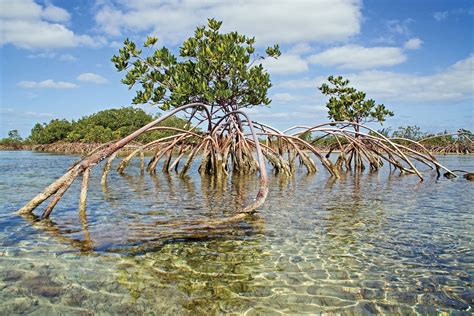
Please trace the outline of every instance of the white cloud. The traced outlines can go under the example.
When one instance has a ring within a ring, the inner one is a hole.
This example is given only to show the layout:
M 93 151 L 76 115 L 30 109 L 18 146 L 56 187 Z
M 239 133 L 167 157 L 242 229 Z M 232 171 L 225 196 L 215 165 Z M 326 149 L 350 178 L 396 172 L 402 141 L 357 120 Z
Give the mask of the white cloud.
M 287 53 L 289 54 L 293 54 L 300 55 L 308 53 L 312 51 L 313 50 L 311 46 L 307 43 L 299 43 L 289 49 Z
M 451 16 L 468 15 L 474 15 L 474 7 L 472 7 L 468 9 L 464 8 L 460 8 L 443 11 L 439 11 L 434 13 L 433 16 L 435 20 L 439 22 L 447 19 L 447 18 Z
M 4 115 L 13 116 L 20 116 L 27 117 L 42 118 L 53 117 L 53 114 L 49 113 L 28 111 L 24 112 L 22 111 L 18 111 L 12 108 L 0 108 L 0 114 Z
M 103 77 L 99 75 L 92 73 L 81 73 L 76 79 L 80 81 L 91 82 L 98 84 L 103 84 L 107 82 L 107 80 Z
M 310 88 L 316 89 L 317 87 L 319 82 L 323 83 L 322 82 L 326 79 L 322 77 L 318 78 L 309 78 L 305 78 L 282 81 L 276 84 L 276 87 L 282 88 L 295 89 L 312 89 Z
M 393 35 L 382 35 L 376 38 L 371 41 L 372 42 L 376 44 L 394 45 L 396 44 L 396 42 Z
M 63 54 L 59 56 L 59 60 L 62 61 L 77 61 L 77 58 L 75 56 L 68 54 Z
M 44 53 L 33 54 L 29 54 L 27 57 L 31 59 L 44 58 L 51 59 L 55 59 L 55 58 L 60 61 L 77 61 L 77 58 L 74 56 L 70 54 L 63 54 L 59 55 L 55 53 L 51 52 L 42 52 Z
M 30 0 L 18 0 L 14 1 L 4 0 L 0 0 L 0 18 L 4 19 L 4 18 L 28 20 L 32 20 L 37 19 L 41 16 L 42 12 L 42 7 Z
M 279 88 L 290 89 L 312 89 L 316 92 L 316 96 L 320 95 L 318 88 L 319 87 L 324 83 L 327 82 L 327 77 L 323 76 L 320 76 L 312 78 L 308 77 L 304 77 L 299 79 L 288 80 L 282 81 L 276 84 L 275 86 Z
M 291 94 L 289 93 L 275 93 L 271 98 L 273 102 L 291 102 L 299 100 L 299 97 Z
M 269 4 L 265 1 L 251 0 L 233 1 L 196 1 L 190 0 L 158 2 L 146 0 L 123 0 L 119 1 L 108 1 L 100 7 L 95 17 L 96 22 L 99 28 L 108 34 L 117 36 L 126 31 L 140 32 L 144 31 L 156 34 L 166 41 L 178 42 L 191 35 L 195 26 L 206 23 L 205 18 L 212 17 L 224 21 L 223 31 L 236 30 L 248 35 L 256 36 L 257 44 L 267 44 L 277 42 L 281 44 L 316 41 L 328 41 L 343 40 L 359 33 L 361 20 L 361 0 L 320 0 L 276 1 Z
M 447 18 L 449 13 L 448 11 L 441 11 L 439 12 L 435 12 L 433 15 L 433 16 L 438 22 L 443 20 Z
M 112 48 L 116 48 L 116 49 L 124 47 L 123 46 L 123 42 L 115 41 L 111 41 L 109 44 L 110 47 Z
M 410 50 L 416 50 L 422 47 L 423 42 L 421 39 L 417 38 L 412 38 L 410 39 L 404 43 L 404 48 Z
M 366 91 L 369 96 L 382 98 L 385 100 L 406 103 L 427 103 L 456 102 L 474 99 L 474 55 L 471 56 L 458 62 L 442 71 L 431 75 L 419 75 L 377 71 L 368 71 L 357 74 L 347 75 L 356 88 Z
M 29 112 L 25 112 L 25 116 L 37 118 L 48 118 L 53 117 L 53 114 L 51 113 L 39 112 L 27 111 Z
M 78 88 L 79 86 L 73 83 L 61 81 L 55 81 L 51 79 L 50 79 L 39 82 L 33 81 L 20 81 L 18 84 L 19 87 L 27 89 L 38 88 L 59 89 L 63 89 Z
M 49 3 L 48 3 L 44 9 L 43 8 L 42 17 L 45 19 L 54 22 L 66 22 L 70 20 L 70 14 L 65 10 L 59 7 L 57 7 Z
M 56 57 L 56 53 L 49 52 L 45 52 L 43 53 L 33 54 L 29 54 L 27 57 L 31 59 L 43 58 L 47 58 L 51 59 Z
M 53 24 L 39 20 L 5 20 L 1 22 L 2 34 L 0 38 L 0 44 L 12 43 L 16 46 L 30 49 L 37 48 L 73 47 L 77 45 L 76 39 L 73 32 L 62 25 L 58 24 Z
M 318 54 L 311 55 L 308 60 L 312 63 L 327 66 L 335 66 L 339 68 L 352 69 L 368 69 L 380 67 L 387 67 L 402 63 L 406 60 L 406 57 L 401 49 L 396 47 L 373 47 L 369 48 L 356 45 L 347 45 L 345 46 L 331 48 Z
M 381 102 L 395 102 L 405 104 L 427 103 L 432 104 L 445 104 L 451 102 L 460 102 L 474 99 L 474 55 L 468 56 L 468 58 L 461 60 L 441 71 L 430 75 L 421 75 L 401 73 L 386 71 L 364 71 L 357 73 L 347 74 L 343 74 L 344 77 L 350 79 L 352 85 L 358 89 L 366 92 L 369 98 L 373 98 Z M 281 82 L 275 86 L 280 88 L 293 89 L 315 89 L 322 84 L 326 79 L 322 77 L 315 78 L 305 78 L 297 80 L 290 80 Z
M 267 58 L 261 62 L 265 69 L 266 69 L 272 74 L 291 74 L 303 72 L 308 70 L 308 63 L 299 56 L 297 55 L 286 54 L 282 54 L 281 56 L 276 59 L 274 58 Z
M 55 6 L 48 2 L 45 7 L 40 6 L 32 0 L 0 0 L 0 18 L 5 19 L 30 20 L 36 20 L 43 18 L 46 20 L 54 22 L 67 22 L 70 18 L 70 14 L 65 10 L 59 7 Z
M 72 31 L 62 24 L 55 22 L 67 22 L 70 18 L 70 14 L 64 9 L 49 4 L 43 7 L 32 0 L 18 0 L 12 1 L 0 0 L 0 46 L 9 43 L 18 47 L 30 49 L 39 48 L 46 48 L 51 49 L 61 47 L 74 47 L 79 45 L 96 46 L 104 39 L 95 39 L 87 35 L 77 35 Z
M 92 37 L 87 35 L 80 35 L 76 36 L 76 45 L 82 45 L 95 48 L 102 47 L 106 45 L 107 45 L 107 40 L 105 37 L 101 36 L 96 36 Z
M 411 32 L 409 26 L 414 20 L 410 18 L 406 19 L 402 21 L 398 20 L 393 20 L 387 21 L 387 26 L 390 32 L 397 34 L 408 36 Z

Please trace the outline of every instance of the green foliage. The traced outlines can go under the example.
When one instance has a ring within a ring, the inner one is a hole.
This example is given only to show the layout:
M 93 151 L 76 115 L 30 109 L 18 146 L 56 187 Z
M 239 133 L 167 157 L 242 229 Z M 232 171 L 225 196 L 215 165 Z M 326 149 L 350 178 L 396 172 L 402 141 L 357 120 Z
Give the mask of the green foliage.
M 254 62 L 264 57 L 255 54 L 254 38 L 241 35 L 236 32 L 224 33 L 219 32 L 222 22 L 212 19 L 208 19 L 208 25 L 197 27 L 193 36 L 184 41 L 181 46 L 178 59 L 165 47 L 153 49 L 158 39 L 150 36 L 143 45 L 152 52 L 149 56 L 142 56 L 142 50 L 137 48 L 136 44 L 127 39 L 124 42 L 124 47 L 120 49 L 118 55 L 114 55 L 111 59 L 118 71 L 128 70 L 122 82 L 132 89 L 136 84 L 140 85 L 133 100 L 134 104 L 150 103 L 157 105 L 163 110 L 193 102 L 200 102 L 221 107 L 225 110 L 235 110 L 239 108 L 263 104 L 267 105 L 271 102 L 267 97 L 267 91 L 271 86 L 269 74 L 263 69 L 262 65 Z M 266 49 L 267 56 L 276 58 L 281 54 L 278 45 Z
M 142 110 L 130 107 L 125 107 L 118 109 L 111 109 L 98 112 L 89 116 L 85 116 L 77 121 L 58 120 L 58 119 L 53 120 L 49 123 L 37 124 L 32 129 L 30 138 L 33 143 L 42 144 L 46 144 L 61 141 L 70 142 L 103 143 L 122 138 L 130 134 L 155 119 L 155 118 Z M 187 121 L 177 117 L 171 117 L 162 123 L 165 126 L 170 126 L 180 128 L 185 128 Z M 138 139 L 140 141 L 148 141 L 173 134 L 173 132 L 154 132 L 145 135 Z
M 69 133 L 73 130 L 72 124 L 67 120 L 63 119 L 61 120 L 57 119 L 53 119 L 47 125 L 46 123 L 40 124 L 38 123 L 32 128 L 30 138 L 32 142 L 39 144 L 46 144 L 56 142 L 65 139 Z
M 326 148 L 332 146 L 338 145 L 338 143 L 336 137 L 332 135 L 325 135 L 321 137 L 321 136 L 315 138 L 312 142 L 316 147 Z M 345 139 L 340 139 L 341 144 L 345 144 L 346 143 Z
M 23 140 L 18 131 L 19 130 L 12 130 L 8 132 L 8 136 L 9 137 L 0 139 L 0 145 L 6 146 L 10 146 L 21 145 L 23 142 Z
M 307 142 L 310 142 L 312 140 L 312 136 L 311 132 L 306 132 L 299 135 L 299 138 Z
M 460 141 L 465 142 L 470 142 L 474 140 L 474 133 L 469 130 L 465 129 L 459 129 L 458 132 L 459 136 L 458 137 Z
M 124 137 L 141 127 L 152 121 L 153 117 L 145 113 L 143 110 L 130 107 L 125 107 L 118 109 L 111 109 L 98 112 L 92 115 L 83 117 L 76 122 L 73 122 L 74 128 L 72 132 L 68 134 L 67 141 L 77 142 L 78 141 L 91 143 L 96 142 L 105 142 Z
M 18 130 L 12 130 L 8 132 L 8 138 L 14 141 L 21 142 L 22 140 L 22 138 L 19 133 Z
M 416 141 L 420 141 L 423 140 L 422 144 L 429 147 L 440 147 L 447 146 L 452 144 L 457 143 L 471 144 L 471 141 L 474 140 L 474 134 L 470 131 L 466 129 L 461 129 L 457 131 L 457 135 L 454 135 L 445 130 L 444 132 L 436 133 L 431 133 L 423 132 L 420 127 L 415 125 L 411 126 L 400 126 L 397 130 L 393 132 L 392 137 L 397 138 L 404 138 Z M 408 142 L 404 144 L 409 144 Z
M 407 126 L 405 127 L 401 126 L 395 131 L 393 133 L 392 137 L 397 138 L 404 138 L 416 141 L 420 140 L 423 138 L 427 136 L 427 134 L 421 131 L 421 128 L 415 125 L 411 126 Z
M 358 91 L 354 88 L 349 86 L 350 81 L 341 77 L 328 76 L 329 85 L 325 83 L 318 88 L 322 93 L 328 96 L 331 96 L 327 104 L 329 118 L 335 121 L 349 121 L 363 124 L 370 121 L 384 122 L 387 116 L 393 116 L 393 112 L 386 109 L 383 104 L 376 104 L 373 99 L 366 100 L 366 95 L 363 91 Z
M 148 133 L 145 134 L 139 137 L 138 140 L 139 141 L 143 143 L 147 143 L 153 140 L 154 140 L 170 136 L 176 134 L 176 132 L 168 130 L 166 131 L 155 131 Z M 189 129 L 189 125 L 187 121 L 181 118 L 174 116 L 168 118 L 158 125 L 159 126 L 164 126 L 178 128 L 186 130 Z M 155 117 L 156 118 L 159 116 Z
M 390 137 L 391 128 L 381 128 L 383 129 L 379 129 L 375 132 L 373 131 L 369 131 L 369 135 L 376 137 L 380 134 L 387 138 L 391 138 Z

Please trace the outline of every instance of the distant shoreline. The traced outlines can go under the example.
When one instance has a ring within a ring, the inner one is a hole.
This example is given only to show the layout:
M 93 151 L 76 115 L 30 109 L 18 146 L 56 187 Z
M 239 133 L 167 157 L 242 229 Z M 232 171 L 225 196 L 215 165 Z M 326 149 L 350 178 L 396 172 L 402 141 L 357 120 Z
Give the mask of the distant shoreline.
M 0 151 L 29 151 L 60 154 L 80 155 L 84 155 L 89 153 L 100 146 L 102 146 L 105 144 L 97 143 L 65 143 L 57 142 L 59 143 L 45 144 L 26 144 L 4 145 L 0 145 Z M 431 154 L 444 155 L 473 155 L 474 152 L 463 153 L 461 152 L 443 152 L 438 150 L 434 151 L 430 150 Z M 325 147 L 316 147 L 321 153 L 325 153 L 329 152 L 329 148 Z M 333 150 L 332 153 L 339 153 L 339 150 Z M 151 151 L 144 153 L 146 154 L 151 153 Z
M 89 152 L 102 145 L 98 143 L 53 143 L 51 144 L 25 144 L 3 145 L 0 146 L 0 150 L 4 151 L 9 150 L 21 150 L 43 152 L 55 153 L 72 154 L 86 154 Z

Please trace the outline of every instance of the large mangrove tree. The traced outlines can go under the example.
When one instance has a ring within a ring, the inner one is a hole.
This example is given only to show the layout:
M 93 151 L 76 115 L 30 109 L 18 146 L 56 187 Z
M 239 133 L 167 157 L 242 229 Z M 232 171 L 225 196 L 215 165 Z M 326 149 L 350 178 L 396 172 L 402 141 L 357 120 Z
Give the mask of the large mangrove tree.
M 415 174 L 424 179 L 411 160 L 417 160 L 438 170 L 444 167 L 420 145 L 421 150 L 417 151 L 396 143 L 365 125 L 363 119 L 368 117 L 381 120 L 391 112 L 369 100 L 365 101 L 365 95 L 347 86 L 349 82 L 339 78 L 333 78 L 336 88 L 324 87 L 323 92 L 337 95 L 329 104 L 331 117 L 334 121 L 314 126 L 296 126 L 283 132 L 264 123 L 253 121 L 245 111 L 248 107 L 269 105 L 268 90 L 271 86 L 270 77 L 261 64 L 263 58 L 276 58 L 281 55 L 278 45 L 266 48 L 265 53 L 258 53 L 254 47 L 255 39 L 235 32 L 224 33 L 220 31 L 222 22 L 209 18 L 207 26 L 197 27 L 193 36 L 183 42 L 176 57 L 167 47 L 156 48 L 159 39 L 149 36 L 141 49 L 129 39 L 124 41 L 124 45 L 112 59 L 117 70 L 125 73 L 122 82 L 135 91 L 134 104 L 149 103 L 164 111 L 160 117 L 138 129 L 120 140 L 103 145 L 76 163 L 63 175 L 18 211 L 23 214 L 30 214 L 39 205 L 50 198 L 41 218 L 49 217 L 53 209 L 77 177 L 82 176 L 79 208 L 85 210 L 89 177 L 92 168 L 105 159 L 101 183 L 107 186 L 107 175 L 118 152 L 126 146 L 130 147 L 131 153 L 118 164 L 117 171 L 123 174 L 131 159 L 138 155 L 142 158 L 141 171 L 155 172 L 159 162 L 163 172 L 176 172 L 183 176 L 188 172 L 194 160 L 199 158 L 199 172 L 204 176 L 224 180 L 230 173 L 245 174 L 259 173 L 259 188 L 255 199 L 234 216 L 217 220 L 204 220 L 180 227 L 178 236 L 186 235 L 186 231 L 198 227 L 208 232 L 210 227 L 215 227 L 227 222 L 238 221 L 255 212 L 265 201 L 268 191 L 266 161 L 280 176 L 290 176 L 295 172 L 298 161 L 310 174 L 317 171 L 317 161 L 333 177 L 337 178 L 348 170 L 351 164 L 346 157 L 347 153 L 354 153 L 360 166 L 366 159 L 375 170 L 385 161 L 402 172 Z M 335 137 L 341 150 L 339 158 L 334 162 L 320 152 L 308 137 L 313 133 L 319 133 Z M 180 113 L 188 122 L 182 127 L 159 126 L 162 121 Z M 165 130 L 174 132 L 168 136 L 150 140 L 144 144 L 133 143 L 145 134 Z M 145 168 L 144 155 L 145 150 L 153 153 Z M 179 227 L 180 223 L 169 223 L 173 226 Z

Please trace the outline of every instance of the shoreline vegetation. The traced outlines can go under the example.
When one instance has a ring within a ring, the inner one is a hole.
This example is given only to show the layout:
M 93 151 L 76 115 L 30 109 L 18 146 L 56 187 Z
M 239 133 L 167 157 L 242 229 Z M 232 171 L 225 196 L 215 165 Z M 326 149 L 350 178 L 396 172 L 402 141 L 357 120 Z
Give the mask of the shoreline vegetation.
M 40 152 L 85 155 L 104 145 L 114 142 L 156 119 L 159 115 L 150 115 L 140 109 L 129 107 L 125 107 L 117 109 L 111 109 L 98 112 L 75 121 L 69 121 L 65 119 L 54 119 L 47 123 L 38 123 L 32 128 L 31 133 L 27 138 L 23 139 L 16 130 L 9 131 L 7 138 L 0 139 L 0 150 L 26 150 Z M 443 132 L 434 134 L 424 132 L 417 126 L 403 126 L 392 132 L 389 128 L 384 128 L 376 132 L 391 140 L 414 150 L 419 149 L 419 144 L 424 146 L 431 154 L 474 154 L 474 136 L 471 131 L 462 129 L 454 133 Z M 135 147 L 144 145 L 152 140 L 157 140 L 177 134 L 172 129 L 190 130 L 192 127 L 187 120 L 178 117 L 172 116 L 159 125 L 164 128 L 149 133 L 140 137 L 133 143 L 122 149 L 120 154 L 125 154 L 133 151 Z M 322 135 L 315 133 L 302 133 L 299 138 L 312 144 L 321 153 L 340 153 L 340 142 L 332 135 Z M 267 139 L 260 139 L 260 143 L 266 146 L 274 147 L 275 144 L 269 144 Z M 148 151 L 145 155 L 154 154 L 154 151 Z
M 86 155 L 101 146 L 118 140 L 156 119 L 160 115 L 150 115 L 141 109 L 130 107 L 122 107 L 122 108 L 103 110 L 88 116 L 83 117 L 76 121 L 69 121 L 65 119 L 54 119 L 47 123 L 38 123 L 34 125 L 29 136 L 24 139 L 20 136 L 17 130 L 10 131 L 7 138 L 0 139 L 0 150 L 27 150 L 39 152 Z M 412 149 L 417 150 L 419 146 L 415 142 L 422 144 L 428 151 L 434 154 L 474 154 L 474 137 L 471 131 L 462 129 L 454 133 L 445 132 L 433 134 L 424 132 L 417 126 L 402 126 L 392 132 L 388 127 L 376 131 L 388 138 Z M 340 145 L 335 137 L 331 135 L 322 136 L 317 133 L 303 133 L 298 137 L 313 145 L 319 152 L 326 153 L 330 152 L 335 153 L 340 152 Z M 152 141 L 175 135 L 175 131 L 161 129 L 142 136 L 132 144 L 121 150 L 121 155 L 132 151 L 136 147 Z M 172 116 L 164 121 L 160 126 L 175 129 L 188 130 L 192 129 L 189 121 L 176 116 Z M 267 139 L 260 139 L 261 143 L 267 146 L 271 146 L 274 144 L 267 144 Z M 144 154 L 154 154 L 153 150 Z
M 44 144 L 28 144 L 18 143 L 4 144 L 0 143 L 0 151 L 28 151 L 72 155 L 86 155 L 106 143 L 89 143 L 73 142 L 69 143 L 65 142 L 54 142 L 56 143 Z M 460 144 L 453 143 L 449 143 L 445 145 L 439 145 L 425 146 L 431 154 L 446 155 L 474 155 L 474 143 L 467 147 Z M 314 147 L 323 153 L 338 153 L 340 150 L 333 150 L 332 146 L 319 146 L 317 145 Z M 132 152 L 133 148 L 123 148 L 119 156 Z M 153 155 L 154 151 L 145 152 L 145 155 Z

